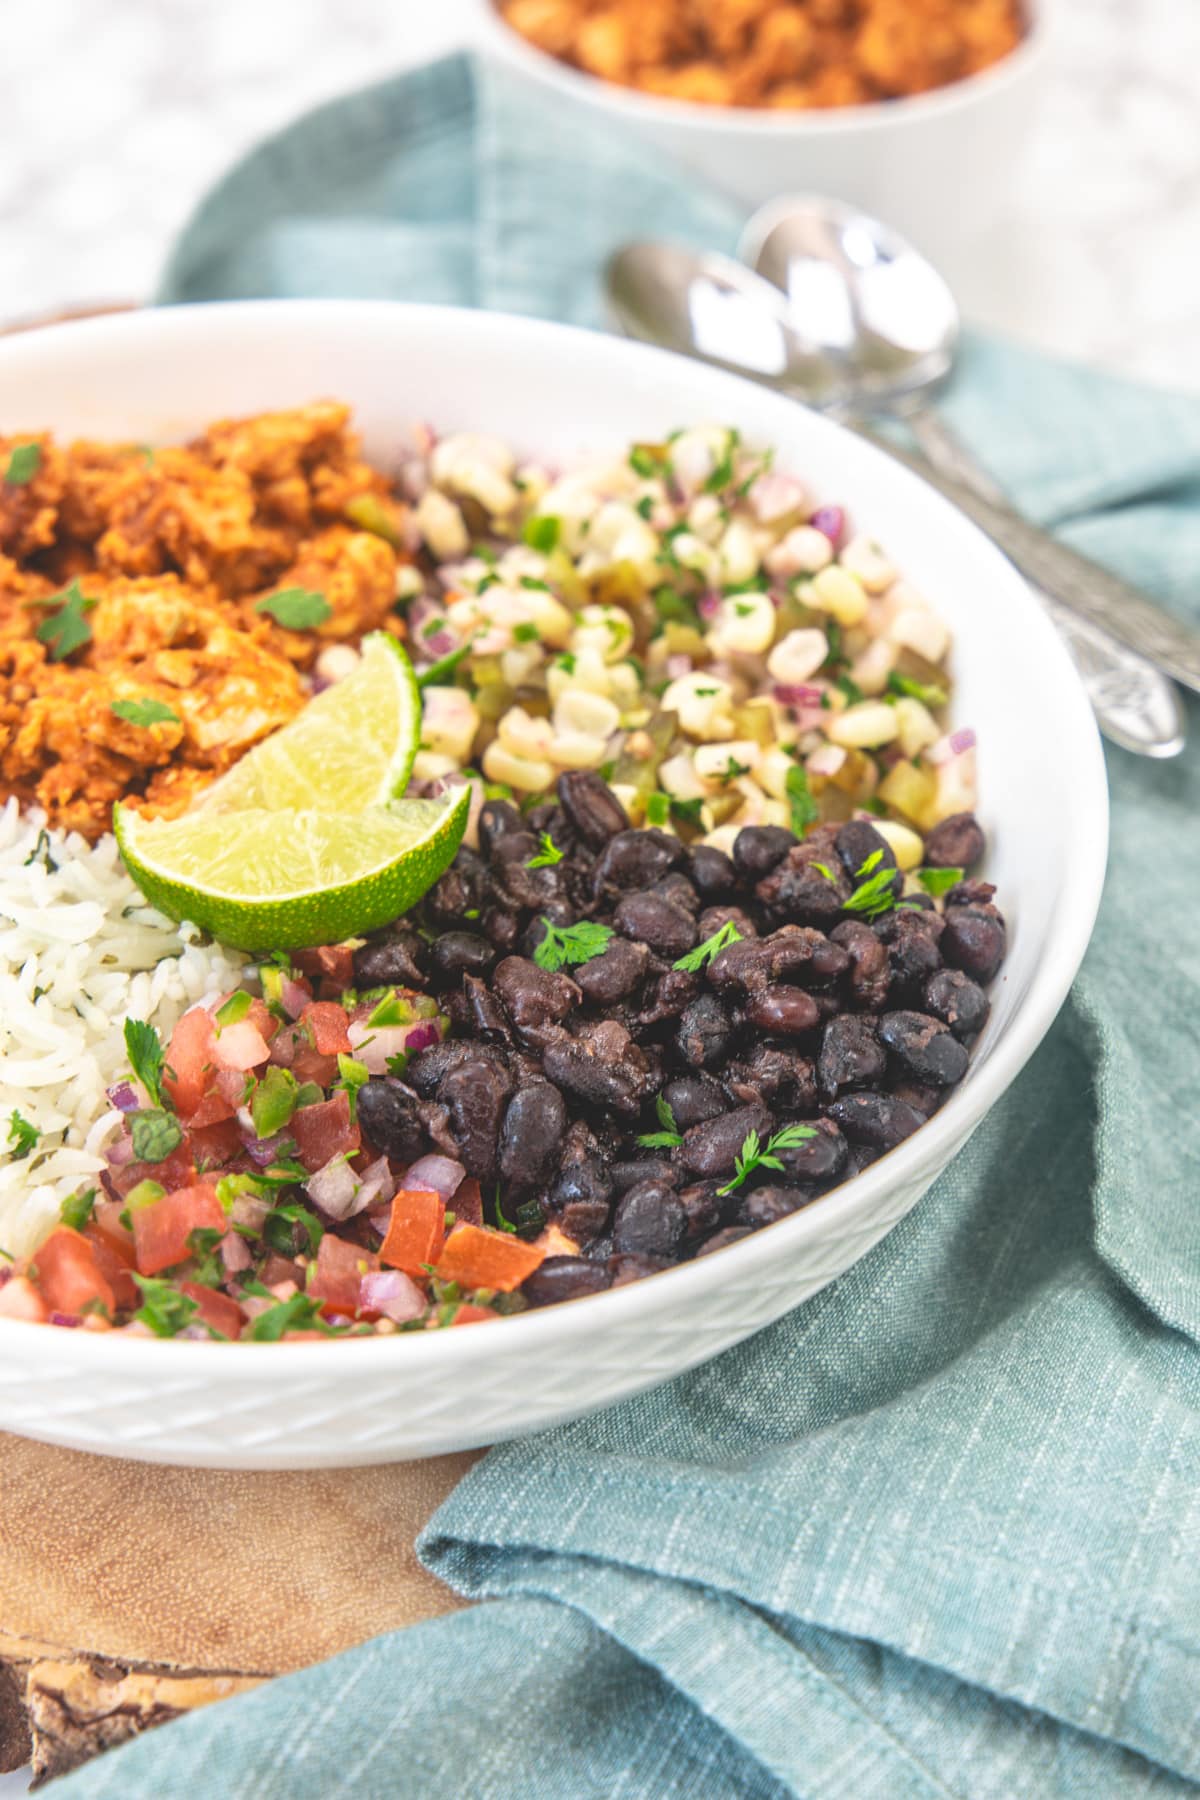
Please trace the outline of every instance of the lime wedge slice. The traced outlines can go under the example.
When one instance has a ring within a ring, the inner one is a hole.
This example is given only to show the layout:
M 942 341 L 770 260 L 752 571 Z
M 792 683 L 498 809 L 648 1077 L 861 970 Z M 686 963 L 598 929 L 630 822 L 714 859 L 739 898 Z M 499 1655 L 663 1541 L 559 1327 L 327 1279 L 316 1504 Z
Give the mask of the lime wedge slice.
M 228 945 L 251 951 L 336 943 L 387 924 L 411 906 L 449 866 L 463 837 L 472 791 L 466 786 L 443 800 L 403 800 L 357 813 L 254 809 L 229 814 L 202 807 L 177 820 L 148 820 L 121 804 L 114 809 L 114 830 L 128 871 L 148 898 L 171 918 L 192 920 Z
M 404 648 L 388 634 L 377 631 L 363 640 L 360 664 L 345 679 L 313 698 L 296 718 L 249 751 L 238 764 L 212 786 L 199 804 L 204 812 L 311 810 L 333 814 L 360 813 L 403 793 L 418 748 L 421 722 L 421 699 L 412 667 Z

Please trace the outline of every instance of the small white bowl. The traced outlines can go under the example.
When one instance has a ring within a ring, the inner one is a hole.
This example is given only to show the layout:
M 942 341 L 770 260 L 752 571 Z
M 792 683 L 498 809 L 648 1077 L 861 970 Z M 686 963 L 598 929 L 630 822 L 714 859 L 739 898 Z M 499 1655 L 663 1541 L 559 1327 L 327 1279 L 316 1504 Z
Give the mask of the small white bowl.
M 292 1469 L 398 1460 L 520 1436 L 630 1395 L 702 1362 L 795 1307 L 862 1257 L 917 1201 L 1028 1060 L 1059 1009 L 1088 942 L 1104 877 L 1108 799 L 1099 740 L 1086 698 L 1060 640 L 1012 567 L 964 517 L 897 463 L 821 416 L 737 378 L 626 341 L 531 320 L 444 308 L 334 301 L 255 303 L 152 311 L 45 330 L 0 342 L 0 428 L 151 442 L 187 437 L 209 421 L 334 395 L 353 404 L 370 454 L 389 460 L 415 421 L 498 434 L 554 463 L 710 419 L 734 424 L 876 536 L 954 630 L 955 720 L 978 730 L 982 820 L 990 841 L 987 869 L 1010 923 L 1010 950 L 967 1078 L 929 1123 L 896 1150 L 805 1210 L 718 1253 L 614 1291 L 481 1327 L 333 1343 L 204 1345 L 0 1322 L 0 1429 L 103 1454 L 201 1466 Z
M 713 187 L 753 208 L 788 191 L 824 194 L 857 205 L 890 223 L 959 280 L 968 241 L 991 224 L 1012 189 L 1013 169 L 1027 133 L 1048 37 L 1047 0 L 1027 0 L 1028 32 L 1014 52 L 975 76 L 915 97 L 868 105 L 808 111 L 717 107 L 661 98 L 591 76 L 542 52 L 505 23 L 490 0 L 473 0 L 479 40 L 500 62 L 524 75 L 550 98 L 618 131 L 640 133 L 650 145 L 700 174 Z

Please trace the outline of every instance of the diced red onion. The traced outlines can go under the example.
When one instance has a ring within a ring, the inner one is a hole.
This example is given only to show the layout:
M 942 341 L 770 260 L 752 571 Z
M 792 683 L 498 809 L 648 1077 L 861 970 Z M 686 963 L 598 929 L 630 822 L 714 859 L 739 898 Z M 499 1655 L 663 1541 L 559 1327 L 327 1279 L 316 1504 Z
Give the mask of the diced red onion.
M 670 680 L 678 679 L 692 672 L 693 660 L 687 653 L 677 652 L 669 655 L 666 660 L 665 669 L 666 674 Z
M 121 1082 L 107 1089 L 107 1097 L 111 1106 L 123 1113 L 127 1113 L 138 1110 L 140 1101 L 132 1085 L 127 1082 Z
M 358 1192 L 355 1197 L 351 1217 L 365 1210 L 385 1204 L 391 1200 L 397 1188 L 387 1156 L 380 1156 L 365 1169 L 361 1176 Z
M 80 1316 L 58 1311 L 52 1311 L 49 1316 L 49 1323 L 58 1327 L 75 1328 L 81 1325 Z
M 748 499 L 759 521 L 763 523 L 778 519 L 800 507 L 805 500 L 805 491 L 801 483 L 793 477 L 777 472 L 769 472 L 756 478 L 748 490 Z
M 219 1032 L 212 1052 L 214 1061 L 220 1068 L 245 1071 L 255 1068 L 266 1062 L 269 1056 L 269 1047 L 256 1026 L 247 1018 L 225 1027 Z
M 714 591 L 707 591 L 697 601 L 697 610 L 700 616 L 707 620 L 713 619 L 719 610 L 721 603 L 721 595 Z
M 977 740 L 975 731 L 971 728 L 960 728 L 950 735 L 950 747 L 954 754 L 961 754 L 976 747 Z
M 210 1342 L 210 1332 L 204 1325 L 194 1322 L 185 1326 L 175 1334 L 177 1340 L 200 1342 Z
M 406 1170 L 400 1185 L 412 1191 L 429 1191 L 436 1192 L 448 1203 L 464 1179 L 466 1172 L 463 1164 L 443 1155 L 432 1153 L 421 1157 Z
M 828 712 L 819 704 L 793 707 L 793 718 L 798 730 L 801 735 L 814 731 L 821 731 L 828 720 Z
M 838 773 L 846 761 L 846 750 L 840 746 L 824 744 L 810 754 L 806 761 L 806 766 L 810 773 L 827 777 L 832 777 Z
M 297 1019 L 311 999 L 311 992 L 295 979 L 284 976 L 280 989 L 280 1002 L 291 1019 Z
M 923 754 L 926 762 L 934 766 L 938 766 L 949 761 L 956 753 L 954 749 L 951 735 L 943 735 L 925 750 Z
M 133 1159 L 133 1148 L 131 1139 L 125 1135 L 121 1135 L 108 1145 L 105 1151 L 105 1159 L 111 1169 L 125 1168 Z
M 841 541 L 846 527 L 846 517 L 844 509 L 839 506 L 824 506 L 816 509 L 811 516 L 809 522 L 812 527 L 821 532 L 837 547 Z
M 339 1154 L 306 1180 L 304 1185 L 307 1193 L 314 1203 L 332 1218 L 340 1221 L 352 1216 L 356 1209 L 355 1203 L 361 1178 L 348 1164 L 344 1155 Z
M 259 1230 L 272 1209 L 272 1202 L 267 1196 L 250 1193 L 243 1193 L 235 1196 L 230 1211 L 231 1224 L 241 1225 L 251 1230 Z
M 243 1142 L 247 1153 L 255 1164 L 262 1168 L 268 1167 L 279 1158 L 288 1134 L 281 1132 L 265 1139 L 259 1139 L 255 1134 L 252 1120 L 250 1118 L 248 1132 L 241 1114 L 248 1109 L 239 1109 L 238 1122 L 243 1128 Z
M 408 1276 L 398 1270 L 370 1271 L 362 1277 L 360 1289 L 360 1303 L 362 1310 L 379 1313 L 397 1323 L 401 1323 L 420 1317 L 425 1310 L 426 1302 L 421 1292 Z
M 405 1047 L 408 1052 L 417 1053 L 442 1041 L 442 1030 L 439 1020 L 423 1020 L 406 1028 L 407 1034 Z
M 220 1247 L 222 1260 L 227 1273 L 233 1274 L 241 1271 L 250 1266 L 252 1260 L 249 1246 L 240 1233 L 230 1230 L 222 1239 Z
M 794 707 L 803 706 L 807 707 L 820 706 L 824 688 L 809 684 L 778 684 L 772 689 L 773 697 L 783 705 Z
M 371 1031 L 364 1020 L 352 1020 L 348 1031 L 353 1053 L 374 1076 L 386 1074 L 389 1059 L 404 1052 L 408 1047 L 409 1034 L 413 1028 L 407 1025 L 378 1027 Z

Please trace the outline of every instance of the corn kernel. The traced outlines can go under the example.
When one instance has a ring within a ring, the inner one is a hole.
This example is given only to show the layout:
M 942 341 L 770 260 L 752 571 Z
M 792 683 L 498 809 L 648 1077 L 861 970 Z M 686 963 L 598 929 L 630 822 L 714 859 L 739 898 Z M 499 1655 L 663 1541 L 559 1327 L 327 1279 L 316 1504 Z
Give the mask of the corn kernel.
M 724 531 L 718 546 L 723 584 L 734 585 L 747 582 L 757 574 L 759 567 L 758 543 L 755 533 L 744 520 L 734 519 Z
M 786 579 L 802 574 L 816 574 L 833 561 L 833 547 L 827 535 L 813 527 L 805 525 L 793 528 L 765 557 L 765 566 L 771 574 Z
M 901 823 L 885 819 L 874 820 L 876 830 L 889 846 L 894 854 L 897 865 L 901 871 L 908 871 L 919 866 L 923 858 L 924 848 L 922 839 L 916 832 Z
M 767 594 L 746 593 L 726 597 L 720 604 L 709 634 L 709 646 L 717 654 L 760 655 L 771 646 L 776 627 L 776 610 Z
M 569 730 L 556 732 L 551 743 L 550 755 L 555 764 L 562 768 L 572 769 L 597 768 L 604 761 L 607 751 L 607 739 L 579 731 Z
M 662 708 L 677 713 L 681 728 L 687 735 L 700 740 L 728 739 L 734 734 L 731 714 L 732 690 L 728 683 L 704 672 L 693 672 L 670 683 L 662 697 Z
M 497 738 L 485 750 L 482 761 L 484 773 L 490 781 L 502 783 L 525 792 L 543 792 L 550 788 L 556 776 L 554 764 L 546 760 L 519 756 L 511 751 Z
M 841 566 L 857 577 L 868 593 L 874 595 L 884 593 L 896 579 L 896 571 L 878 546 L 868 537 L 859 534 L 844 546 L 839 556 Z
M 817 629 L 801 629 L 788 632 L 772 650 L 767 660 L 767 669 L 773 680 L 783 685 L 796 685 L 805 683 L 816 673 L 827 659 L 829 652 L 828 640 L 825 633 Z
M 421 728 L 421 747 L 424 751 L 449 757 L 461 764 L 469 760 L 480 719 L 479 711 L 468 693 L 455 687 L 431 686 L 424 689 Z
M 894 708 L 884 703 L 868 701 L 849 706 L 842 712 L 831 712 L 827 726 L 827 735 L 832 742 L 847 748 L 873 748 L 893 741 L 899 733 Z
M 574 732 L 605 740 L 620 727 L 620 710 L 610 699 L 581 689 L 570 689 L 555 702 L 553 720 L 555 733 Z
M 739 771 L 754 772 L 759 759 L 760 747 L 749 739 L 725 742 L 702 744 L 694 752 L 692 760 L 697 777 L 711 788 L 727 787 Z
M 422 496 L 413 514 L 413 521 L 432 555 L 440 561 L 450 561 L 465 556 L 470 546 L 470 538 L 459 506 L 431 486 Z
M 892 620 L 888 633 L 893 643 L 910 649 L 930 663 L 941 663 L 949 647 L 949 632 L 942 620 L 930 609 L 923 607 L 904 607 Z
M 554 735 L 550 722 L 545 719 L 532 717 L 524 708 L 517 706 L 507 711 L 499 721 L 497 731 L 498 739 L 506 749 L 519 756 L 535 759 L 544 759 L 550 756 Z
M 662 762 L 657 773 L 660 787 L 675 800 L 690 800 L 704 797 L 706 789 L 697 774 L 692 755 L 683 750 L 674 756 Z
M 935 742 L 941 734 L 940 728 L 924 704 L 914 698 L 906 696 L 897 700 L 894 708 L 897 719 L 899 742 L 906 758 L 914 758 Z
M 832 564 L 816 573 L 806 595 L 811 605 L 820 610 L 830 612 L 842 627 L 850 627 L 858 624 L 867 616 L 868 604 L 865 590 L 856 577 L 847 570 Z

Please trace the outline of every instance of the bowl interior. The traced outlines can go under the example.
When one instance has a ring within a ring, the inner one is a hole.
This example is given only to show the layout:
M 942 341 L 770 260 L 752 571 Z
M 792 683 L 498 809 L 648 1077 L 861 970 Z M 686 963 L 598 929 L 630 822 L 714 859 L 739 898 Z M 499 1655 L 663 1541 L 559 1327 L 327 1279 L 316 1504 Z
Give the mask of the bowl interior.
M 1066 653 L 1038 605 L 1006 560 L 942 498 L 873 447 L 794 403 L 717 371 L 619 340 L 529 320 L 440 308 L 352 302 L 289 302 L 173 309 L 56 328 L 0 344 L 1 427 L 150 442 L 184 438 L 210 420 L 333 396 L 352 403 L 369 453 L 386 464 L 398 454 L 414 421 L 427 420 L 441 433 L 469 430 L 501 434 L 527 453 L 554 464 L 709 419 L 736 425 L 747 440 L 777 446 L 779 466 L 800 475 L 820 498 L 847 504 L 853 527 L 869 531 L 946 618 L 954 633 L 955 723 L 977 730 L 982 821 L 989 835 L 988 878 L 996 882 L 1010 925 L 1010 956 L 994 992 L 992 1017 L 961 1089 L 917 1137 L 825 1200 L 717 1257 L 638 1285 L 682 1294 L 719 1280 L 714 1263 L 765 1256 L 820 1233 L 823 1221 L 955 1147 L 1027 1059 L 1055 1015 L 1086 947 L 1100 893 L 1108 838 L 1104 766 L 1090 710 Z M 561 1310 L 654 1308 L 654 1296 L 627 1289 Z M 420 1349 L 464 1357 L 477 1334 L 466 1332 Z M 88 1350 L 121 1357 L 144 1346 L 97 1337 Z M 549 1329 L 549 1314 L 506 1324 L 505 1331 Z M 390 1341 L 380 1340 L 354 1349 L 395 1354 Z M 244 1353 L 233 1346 L 221 1354 L 222 1367 Z

